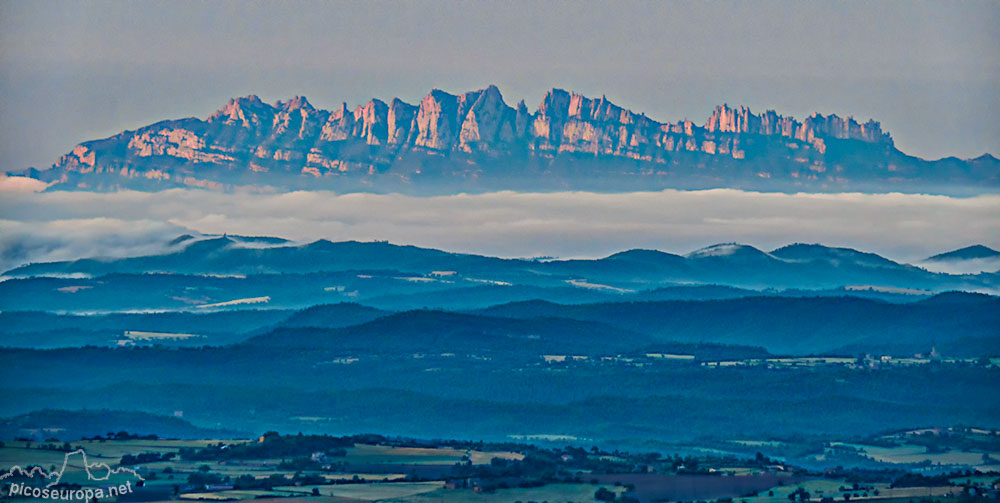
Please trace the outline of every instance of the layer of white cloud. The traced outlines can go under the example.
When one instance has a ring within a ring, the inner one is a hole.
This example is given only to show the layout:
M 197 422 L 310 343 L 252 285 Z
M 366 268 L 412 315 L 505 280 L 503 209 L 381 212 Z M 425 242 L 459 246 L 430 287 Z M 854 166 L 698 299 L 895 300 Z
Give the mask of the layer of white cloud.
M 95 255 L 109 256 L 148 253 L 184 232 L 281 236 L 302 242 L 323 238 L 334 240 L 387 240 L 398 243 L 501 256 L 596 257 L 631 248 L 653 248 L 682 254 L 718 242 L 740 242 L 768 250 L 791 242 L 813 242 L 872 251 L 897 260 L 913 262 L 934 254 L 977 243 L 1000 248 L 1000 195 L 966 198 L 897 194 L 779 194 L 727 190 L 647 192 L 622 194 L 565 193 L 496 193 L 434 197 L 318 192 L 296 192 L 281 194 L 222 193 L 179 189 L 156 193 L 124 192 L 102 194 L 81 192 L 5 193 L 0 200 L 0 249 L 5 268 L 25 261 L 53 260 Z
M 1000 271 L 1000 258 L 990 258 L 970 259 L 946 261 L 924 261 L 914 264 L 931 271 L 952 274 L 975 274 L 983 272 L 989 272 Z
M 45 221 L 32 220 L 24 221 L 0 219 L 0 272 L 26 263 L 71 260 L 79 258 L 136 256 L 163 252 L 172 238 L 189 231 L 167 222 L 143 219 L 126 219 L 103 217 L 88 218 L 62 218 Z M 5 199 L 0 205 L 7 204 Z
M 8 176 L 4 174 L 0 174 L 0 194 L 14 192 L 39 192 L 48 187 L 47 183 L 39 180 L 23 176 Z

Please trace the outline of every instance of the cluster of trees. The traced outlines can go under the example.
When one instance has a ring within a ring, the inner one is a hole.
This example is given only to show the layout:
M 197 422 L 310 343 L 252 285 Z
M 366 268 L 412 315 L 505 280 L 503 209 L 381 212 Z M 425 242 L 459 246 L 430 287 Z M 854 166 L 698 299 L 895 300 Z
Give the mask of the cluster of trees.
M 940 434 L 928 433 L 906 436 L 906 443 L 925 447 L 929 453 L 936 452 L 946 452 L 951 450 L 970 451 L 980 450 L 985 451 L 1000 451 L 1000 437 L 994 434 L 986 435 L 967 434 L 963 432 L 944 432 Z
M 457 463 L 450 472 L 450 479 L 468 479 L 472 478 L 484 480 L 497 479 L 531 479 L 539 481 L 556 481 L 561 471 L 559 463 L 550 458 L 538 456 L 534 453 L 530 453 L 520 460 L 499 458 L 493 458 L 489 465 L 473 465 L 469 462 Z
M 323 485 L 345 483 L 359 483 L 363 481 L 357 476 L 352 479 L 332 482 L 320 475 L 297 472 L 290 478 L 282 474 L 272 474 L 266 477 L 257 478 L 250 474 L 243 474 L 234 478 L 211 472 L 207 465 L 203 465 L 198 471 L 190 474 L 187 479 L 189 484 L 201 487 L 216 485 L 232 485 L 233 489 L 246 490 L 271 490 L 275 487 L 284 486 L 296 486 Z M 314 490 L 314 495 L 318 495 L 318 491 Z
M 905 469 L 892 468 L 874 469 L 861 468 L 857 467 L 850 468 L 838 467 L 825 470 L 821 475 L 828 479 L 843 479 L 853 485 L 849 487 L 841 486 L 840 491 L 871 491 L 877 495 L 877 491 L 871 484 L 888 482 L 891 487 L 938 487 L 955 485 L 949 480 L 965 476 L 971 477 L 978 473 L 971 470 L 961 470 L 935 475 L 924 475 L 910 472 Z
M 893 488 L 904 487 L 932 487 L 949 486 L 954 485 L 950 480 L 955 474 L 944 474 L 928 476 L 914 473 L 905 473 L 893 481 L 889 486 Z
M 306 435 L 300 434 L 283 436 L 275 432 L 266 432 L 258 441 L 235 444 L 229 444 L 217 443 L 201 449 L 193 448 L 180 448 L 180 455 L 183 459 L 200 461 L 205 460 L 252 459 L 281 458 L 310 455 L 319 451 L 331 457 L 346 456 L 346 447 L 352 447 L 355 443 L 354 437 L 336 437 L 325 435 Z
M 117 432 L 107 432 L 104 436 L 96 435 L 89 437 L 84 437 L 83 440 L 99 441 L 114 440 L 157 440 L 159 439 L 158 435 L 153 434 L 143 435 L 130 433 L 126 431 L 121 431 Z
M 36 449 L 63 452 L 69 452 L 74 450 L 74 447 L 67 442 L 59 442 L 58 439 L 50 438 L 43 444 L 39 444 L 35 447 Z M 31 442 L 26 440 L 26 448 L 31 448 Z M 0 448 L 4 445 L 0 442 Z
M 212 472 L 208 465 L 201 465 L 199 469 L 188 476 L 188 483 L 195 486 L 204 486 L 230 484 L 236 489 L 264 489 L 269 490 L 276 486 L 299 485 L 316 485 L 327 484 L 330 482 L 320 475 L 297 472 L 290 478 L 282 474 L 272 474 L 267 477 L 257 478 L 250 474 L 242 474 L 235 478 Z
M 616 501 L 622 503 L 637 503 L 640 501 L 625 493 L 618 495 L 613 491 L 606 489 L 608 488 L 601 487 L 595 492 L 594 496 L 595 500 L 605 502 L 614 502 Z
M 145 452 L 137 455 L 127 454 L 123 455 L 119 463 L 122 466 L 132 466 L 149 463 L 172 460 L 178 453 L 172 452 L 159 453 L 155 452 Z
M 805 501 L 809 501 L 811 497 L 810 493 L 803 488 L 799 487 L 793 492 L 788 495 L 788 499 L 793 502 L 797 500 L 805 502 Z
M 643 473 L 655 464 L 686 463 L 697 466 L 697 461 L 692 457 L 667 458 L 663 461 L 657 453 L 644 453 L 634 454 L 618 451 L 606 452 L 594 447 L 589 450 L 577 447 L 569 447 L 548 449 L 532 446 L 523 446 L 524 459 L 493 458 L 488 465 L 473 465 L 468 461 L 455 464 L 447 477 L 460 488 L 477 486 L 480 490 L 489 491 L 514 487 L 535 487 L 558 482 L 585 482 L 580 474 L 584 472 L 592 474 Z M 609 498 L 602 501 L 635 502 L 627 493 L 635 488 L 626 485 L 626 494 L 618 495 L 612 491 L 600 492 L 600 497 Z M 595 478 L 591 483 L 598 484 Z
M 287 478 L 283 475 L 279 474 L 274 474 L 259 479 L 249 474 L 243 474 L 233 480 L 233 485 L 234 489 L 259 489 L 270 490 L 274 487 L 278 486 L 299 485 L 317 485 L 328 484 L 330 481 L 319 475 L 296 473 L 291 479 Z
M 230 481 L 230 477 L 205 470 L 200 470 L 190 474 L 187 480 L 190 485 L 201 487 L 213 485 L 219 485 L 228 484 Z

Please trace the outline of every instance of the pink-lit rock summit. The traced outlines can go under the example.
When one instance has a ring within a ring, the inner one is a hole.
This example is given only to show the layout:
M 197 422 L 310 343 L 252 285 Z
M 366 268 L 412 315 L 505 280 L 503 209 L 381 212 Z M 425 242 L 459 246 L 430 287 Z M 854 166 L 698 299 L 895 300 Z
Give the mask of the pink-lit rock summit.
M 269 105 L 254 95 L 233 99 L 205 119 L 191 118 L 165 121 L 100 140 L 83 142 L 47 170 L 28 170 L 26 175 L 52 183 L 51 188 L 72 190 L 159 189 L 190 186 L 224 190 L 247 186 L 284 190 L 314 188 L 342 191 L 399 191 L 424 194 L 501 190 L 581 190 L 614 191 L 710 188 L 719 187 L 783 191 L 909 191 L 951 193 L 996 192 L 1000 185 L 1000 165 L 995 158 L 924 160 L 901 153 L 877 121 L 816 114 L 800 120 L 769 110 L 758 114 L 745 107 L 718 106 L 703 124 L 690 121 L 661 122 L 615 105 L 605 97 L 594 99 L 559 89 L 550 90 L 533 113 L 522 102 L 509 107 L 496 85 L 457 95 L 434 89 L 415 106 L 396 98 L 387 103 L 376 99 L 352 108 L 345 103 L 332 110 L 318 109 L 301 96 Z

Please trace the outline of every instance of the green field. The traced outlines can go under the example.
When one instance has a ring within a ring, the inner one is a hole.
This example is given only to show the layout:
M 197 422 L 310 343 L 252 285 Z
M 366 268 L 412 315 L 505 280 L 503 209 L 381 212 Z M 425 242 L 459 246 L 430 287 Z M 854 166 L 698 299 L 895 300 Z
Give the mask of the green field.
M 191 500 L 225 501 L 230 500 L 252 500 L 260 497 L 275 496 L 277 493 L 271 491 L 257 490 L 233 490 L 231 491 L 208 492 L 196 493 L 187 493 L 180 495 L 180 499 Z
M 220 442 L 226 443 L 241 442 L 246 440 L 215 440 L 108 440 L 104 441 L 88 440 L 82 440 L 71 442 L 73 448 L 79 447 L 84 449 L 90 457 L 119 458 L 125 454 L 137 454 L 145 452 L 155 452 L 159 453 L 174 452 L 183 447 L 202 447 Z M 9 449 L 16 448 L 23 448 L 30 443 L 22 441 L 6 441 L 4 447 L 0 449 L 0 455 Z M 30 442 L 33 452 L 37 451 L 36 447 L 45 442 Z M 6 461 L 3 457 L 0 461 Z
M 347 456 L 338 460 L 356 464 L 453 464 L 462 460 L 466 456 L 475 464 L 488 464 L 493 458 L 514 459 L 524 458 L 521 454 L 510 452 L 494 452 L 468 451 L 446 447 L 438 448 L 417 448 L 374 445 L 358 445 L 347 450 Z M 181 447 L 204 447 L 211 444 L 245 442 L 245 440 L 121 440 L 89 441 L 72 442 L 72 448 L 82 447 L 90 458 L 107 462 L 116 461 L 126 454 L 177 452 Z M 46 467 L 63 462 L 64 453 L 57 451 L 38 449 L 39 442 L 32 443 L 32 448 L 26 448 L 27 443 L 22 441 L 8 441 L 0 450 L 0 466 L 38 464 Z M 182 460 L 146 464 L 150 469 L 160 469 L 170 466 L 176 470 L 195 469 L 202 464 L 210 464 L 213 471 L 240 473 L 254 471 L 256 475 L 264 475 L 275 472 L 259 468 L 241 466 L 237 463 L 225 464 L 214 462 L 186 462 Z M 254 464 L 279 464 L 281 459 L 256 459 Z
M 11 442 L 6 446 L 0 449 L 0 467 L 7 468 L 14 466 L 39 465 L 47 470 L 54 465 L 58 467 L 64 461 L 65 453 L 57 451 L 52 451 L 37 449 L 29 449 L 22 447 L 11 447 L 16 442 Z
M 983 452 L 973 452 L 951 451 L 936 453 L 928 453 L 924 446 L 908 444 L 892 447 L 884 447 L 859 444 L 845 444 L 836 443 L 832 445 L 842 445 L 862 450 L 864 455 L 878 461 L 897 464 L 918 463 L 929 461 L 934 464 L 976 466 L 982 465 Z M 989 456 L 1000 457 L 1000 453 L 990 452 Z
M 320 495 L 325 496 L 334 496 L 355 499 L 365 501 L 379 501 L 410 497 L 440 489 L 444 486 L 444 482 L 395 482 L 393 483 L 351 484 L 320 486 Z
M 176 458 L 141 465 L 149 497 L 163 501 L 254 501 L 265 499 L 270 503 L 392 502 L 397 503 L 511 503 L 515 502 L 580 503 L 595 502 L 595 492 L 602 486 L 586 483 L 551 483 L 540 487 L 499 489 L 491 492 L 447 488 L 448 480 L 505 488 L 538 480 L 540 471 L 513 476 L 500 471 L 490 475 L 454 475 L 447 480 L 418 481 L 407 480 L 405 465 L 450 466 L 467 461 L 479 466 L 468 468 L 479 474 L 506 469 L 504 462 L 490 467 L 492 459 L 501 458 L 514 463 L 525 458 L 524 454 L 506 451 L 490 452 L 447 447 L 396 447 L 397 441 L 390 445 L 355 444 L 334 455 L 328 446 L 317 450 L 330 453 L 329 465 L 321 472 L 319 463 L 300 465 L 294 463 L 308 461 L 311 450 L 301 450 L 284 458 L 254 459 L 229 459 L 225 454 L 204 462 Z M 960 487 L 921 487 L 890 489 L 887 481 L 852 490 L 840 491 L 852 485 L 844 480 L 814 479 L 761 491 L 754 497 L 735 497 L 736 503 L 785 503 L 798 487 L 808 491 L 815 502 L 825 496 L 841 502 L 847 494 L 854 500 L 904 501 L 923 498 L 942 498 L 964 490 Z M 73 442 L 71 448 L 83 448 L 96 476 L 102 472 L 95 462 L 115 466 L 124 454 L 179 452 L 180 448 L 201 447 L 218 444 L 219 440 L 178 441 L 174 440 L 109 440 Z M 39 465 L 48 470 L 60 468 L 69 459 L 63 482 L 96 485 L 82 468 L 83 455 L 43 449 L 41 444 L 12 441 L 0 448 L 0 467 Z M 895 447 L 878 447 L 856 444 L 838 444 L 865 450 L 869 456 L 896 463 L 912 463 L 934 458 L 943 462 L 980 462 L 983 454 L 957 451 L 929 454 L 924 447 L 908 444 Z M 583 457 L 576 451 L 568 451 L 587 463 L 598 460 L 626 468 L 624 472 L 608 471 L 592 473 L 627 473 L 636 461 L 627 453 L 600 451 Z M 716 463 L 705 470 L 735 474 L 768 473 L 767 463 L 744 465 L 729 458 L 725 465 L 716 457 L 705 460 Z M 995 474 L 953 478 L 954 484 L 988 485 L 998 478 Z M 732 445 L 755 448 L 788 446 L 783 442 L 744 439 L 731 441 Z M 574 473 L 579 481 L 594 465 L 572 470 L 563 465 L 562 480 L 569 481 Z M 530 455 L 569 462 L 551 449 L 537 451 L 521 446 Z M 100 485 L 136 482 L 131 473 L 119 473 Z M 191 485 L 200 471 L 220 478 Z M 231 488 L 239 475 L 252 475 L 257 481 L 240 481 L 241 490 Z M 306 466 L 301 470 L 277 468 L 284 461 L 294 461 L 290 466 Z M 656 473 L 671 477 L 670 467 L 660 465 Z M 348 482 L 356 478 L 362 483 L 322 484 L 322 480 Z M 430 468 L 431 477 L 443 477 L 440 469 Z M 603 486 L 621 495 L 623 487 Z M 284 479 L 265 481 L 270 475 L 280 475 Z M 275 454 L 268 450 L 255 450 L 250 452 Z M 247 441 L 220 441 L 225 444 Z M 222 453 L 221 447 L 211 452 Z
M 888 484 L 883 483 L 867 484 L 872 489 L 864 489 L 840 491 L 840 487 L 850 487 L 851 483 L 841 480 L 810 480 L 799 484 L 775 487 L 767 491 L 761 491 L 757 497 L 741 497 L 737 501 L 751 503 L 788 503 L 790 494 L 801 488 L 809 492 L 813 500 L 830 497 L 837 501 L 843 501 L 844 494 L 851 494 L 851 500 L 873 500 L 884 501 L 888 499 L 905 498 L 917 498 L 933 496 L 947 496 L 961 490 L 955 487 L 922 487 L 890 488 Z M 767 493 L 773 491 L 773 496 Z
M 376 445 L 359 445 L 348 450 L 347 456 L 344 461 L 357 464 L 368 463 L 393 464 L 444 464 L 451 465 L 462 460 L 467 453 L 473 464 L 488 464 L 492 459 L 497 457 L 507 459 L 523 459 L 522 455 L 510 452 L 490 452 L 468 451 L 444 447 L 440 448 L 404 448 Z
M 793 485 L 778 486 L 768 490 L 773 492 L 773 496 L 769 495 L 767 491 L 760 491 L 759 495 L 755 497 L 746 497 L 738 499 L 750 503 L 785 503 L 789 502 L 788 495 L 796 491 L 800 487 L 809 492 L 813 497 L 822 496 L 835 496 L 839 494 L 838 488 L 846 483 L 841 481 L 819 480 L 812 480 Z
M 1000 475 L 996 474 L 990 475 L 978 475 L 957 477 L 949 479 L 951 483 L 970 485 L 976 485 L 985 486 L 1000 481 Z
M 542 487 L 534 488 L 523 488 L 503 489 L 488 493 L 479 493 L 466 489 L 441 489 L 407 497 L 396 498 L 385 501 L 393 503 L 512 503 L 517 501 L 526 502 L 532 501 L 554 503 L 595 503 L 594 494 L 600 486 L 588 484 L 551 484 Z M 624 491 L 620 487 L 602 486 L 619 494 Z
M 784 442 L 771 440 L 731 440 L 728 442 L 735 444 L 745 446 L 764 446 L 771 447 L 784 445 Z

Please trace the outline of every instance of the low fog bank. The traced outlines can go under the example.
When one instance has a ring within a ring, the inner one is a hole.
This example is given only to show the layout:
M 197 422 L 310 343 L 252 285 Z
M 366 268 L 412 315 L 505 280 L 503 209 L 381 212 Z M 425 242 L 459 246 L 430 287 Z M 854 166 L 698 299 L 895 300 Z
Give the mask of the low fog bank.
M 57 261 L 94 257 L 104 257 L 113 258 L 161 253 L 167 250 L 169 242 L 189 230 L 166 222 L 143 219 L 133 220 L 99 217 L 83 219 L 57 219 L 49 221 L 18 221 L 5 218 L 0 220 L 0 271 L 5 271 L 27 263 Z
M 913 264 L 933 272 L 939 272 L 951 274 L 976 274 L 982 272 L 989 272 L 1000 271 L 1000 257 L 994 258 L 986 258 L 970 259 L 947 261 L 921 261 Z
M 681 254 L 719 242 L 739 242 L 767 250 L 794 242 L 819 243 L 871 251 L 898 261 L 914 263 L 934 254 L 978 243 L 1000 249 L 1000 196 L 992 195 L 967 198 L 904 194 L 792 194 L 747 192 L 730 189 L 602 194 L 578 192 L 548 193 L 496 193 L 431 197 L 321 192 L 294 192 L 281 194 L 227 193 L 179 189 L 153 193 L 127 191 L 115 193 L 4 191 L 0 196 L 0 268 L 6 270 L 24 263 L 96 256 L 120 257 L 165 251 L 171 239 L 185 233 L 268 235 L 306 242 L 322 238 L 333 240 L 375 240 L 506 257 L 596 257 L 631 248 L 652 248 Z

